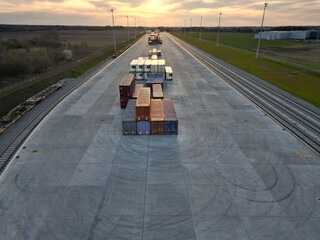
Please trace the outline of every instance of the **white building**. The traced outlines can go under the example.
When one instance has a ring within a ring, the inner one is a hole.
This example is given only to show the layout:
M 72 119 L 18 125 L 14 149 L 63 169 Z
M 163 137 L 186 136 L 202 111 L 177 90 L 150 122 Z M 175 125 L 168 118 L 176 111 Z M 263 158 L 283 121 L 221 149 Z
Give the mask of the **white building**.
M 290 39 L 298 39 L 302 40 L 307 39 L 320 39 L 320 31 L 318 30 L 309 30 L 307 31 L 278 31 L 260 32 L 254 36 L 256 37 L 254 38 L 259 38 L 261 33 L 261 39 L 273 40 Z

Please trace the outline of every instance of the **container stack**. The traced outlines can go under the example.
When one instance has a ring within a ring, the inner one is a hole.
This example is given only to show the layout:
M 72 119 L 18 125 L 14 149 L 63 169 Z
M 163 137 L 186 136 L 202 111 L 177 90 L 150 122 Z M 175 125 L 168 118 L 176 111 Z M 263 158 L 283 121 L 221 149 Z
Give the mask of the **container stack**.
M 126 75 L 121 82 L 119 87 L 120 91 L 120 102 L 121 108 L 126 108 L 124 112 L 122 123 L 123 135 L 178 135 L 178 121 L 172 100 L 170 99 L 163 99 L 164 97 L 163 88 L 164 80 L 173 80 L 173 72 L 171 66 L 165 66 L 166 62 L 164 59 L 157 59 L 162 55 L 161 50 L 153 49 L 148 52 L 149 57 L 140 57 L 131 61 L 130 66 L 130 74 Z M 146 83 L 140 81 L 139 84 L 135 84 L 135 80 L 146 80 Z
M 165 59 L 158 59 L 161 55 L 161 50 L 158 50 L 154 49 L 149 51 L 149 57 L 151 58 L 145 57 L 140 57 L 137 59 L 132 60 L 130 64 L 130 73 L 135 75 L 135 80 L 148 80 L 148 76 L 151 74 L 162 74 L 164 80 L 172 80 L 173 78 L 173 72 L 171 67 L 170 66 L 166 66 L 166 62 Z
M 119 86 L 120 96 L 120 104 L 121 108 L 126 108 L 128 102 L 131 98 L 135 88 L 135 79 L 133 74 L 128 74 L 126 75 L 125 75 L 121 82 Z

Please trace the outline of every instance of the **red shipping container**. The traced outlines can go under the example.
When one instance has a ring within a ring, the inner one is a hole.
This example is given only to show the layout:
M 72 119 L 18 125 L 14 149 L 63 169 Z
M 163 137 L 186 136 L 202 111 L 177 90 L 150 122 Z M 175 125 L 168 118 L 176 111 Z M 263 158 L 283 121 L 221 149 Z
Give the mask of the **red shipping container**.
M 120 104 L 121 108 L 126 108 L 127 104 L 130 99 L 130 97 L 128 97 L 120 96 Z
M 145 85 L 141 84 L 136 84 L 134 90 L 133 95 L 132 93 L 132 97 L 133 99 L 137 99 L 140 88 L 141 88 Z
M 121 82 L 119 86 L 120 96 L 129 97 L 129 99 L 132 95 L 135 87 L 135 78 L 133 74 L 128 74 L 126 75 L 125 75 Z
M 150 116 L 150 133 L 156 135 L 154 134 L 160 135 L 164 134 L 164 117 L 163 104 L 161 99 L 151 99 Z
M 151 93 L 150 88 L 146 88 L 142 87 L 144 88 L 140 88 L 137 99 L 136 104 L 136 120 L 139 121 L 149 121 L 150 119 L 150 99 Z

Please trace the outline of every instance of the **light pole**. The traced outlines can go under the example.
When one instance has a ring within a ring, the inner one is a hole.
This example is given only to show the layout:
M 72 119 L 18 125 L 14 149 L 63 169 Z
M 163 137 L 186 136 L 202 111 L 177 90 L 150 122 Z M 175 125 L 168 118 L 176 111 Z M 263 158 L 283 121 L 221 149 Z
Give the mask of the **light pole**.
M 192 17 L 190 20 L 190 29 L 189 36 L 191 39 L 191 33 L 192 21 Z
M 256 55 L 256 59 L 258 59 L 260 44 L 261 39 L 262 31 L 264 20 L 265 12 L 266 8 L 268 5 L 268 3 L 264 3 L 264 8 L 262 20 L 261 26 L 260 30 L 259 37 L 258 45 Z
M 135 28 L 135 39 L 136 37 L 136 18 L 134 18 Z
M 201 40 L 201 35 L 202 21 L 202 17 L 201 15 L 200 24 L 200 29 L 199 40 Z
M 114 21 L 114 17 L 113 13 L 114 9 L 111 9 L 112 15 L 113 30 L 113 34 L 114 44 L 114 52 L 116 52 L 116 45 L 115 32 Z
M 218 46 L 219 42 L 219 37 L 220 27 L 221 17 L 222 13 L 220 11 L 219 18 L 219 23 L 218 28 L 217 41 L 216 46 Z
M 127 16 L 127 22 L 128 36 L 128 44 L 129 42 L 129 38 L 130 40 L 129 35 L 129 27 L 128 14 Z
M 184 37 L 186 34 L 186 18 L 185 18 L 184 31 Z

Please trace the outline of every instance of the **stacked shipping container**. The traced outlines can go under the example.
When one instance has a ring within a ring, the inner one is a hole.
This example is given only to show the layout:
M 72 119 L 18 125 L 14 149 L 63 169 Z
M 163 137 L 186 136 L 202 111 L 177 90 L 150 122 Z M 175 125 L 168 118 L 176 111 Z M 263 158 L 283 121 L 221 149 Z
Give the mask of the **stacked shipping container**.
M 135 82 L 134 75 L 132 74 L 129 74 L 125 75 L 121 82 L 119 86 L 120 96 L 120 104 L 121 108 L 126 108 L 127 104 L 133 93 L 135 86 Z
M 152 49 L 154 50 L 148 52 L 151 59 L 141 57 L 132 61 L 130 64 L 130 72 L 131 74 L 125 75 L 119 86 L 121 109 L 126 107 L 122 121 L 123 129 L 123 135 L 144 135 L 148 134 L 159 135 L 178 135 L 178 121 L 174 107 L 171 99 L 163 99 L 163 80 L 172 80 L 172 71 L 171 67 L 165 66 L 165 59 L 156 60 L 158 59 L 151 60 L 161 55 L 161 50 Z M 135 80 L 141 80 L 145 78 L 147 87 L 144 87 L 144 84 L 135 84 Z M 151 88 L 153 98 L 151 100 Z

